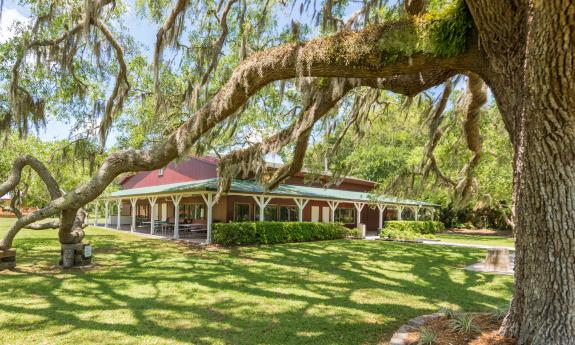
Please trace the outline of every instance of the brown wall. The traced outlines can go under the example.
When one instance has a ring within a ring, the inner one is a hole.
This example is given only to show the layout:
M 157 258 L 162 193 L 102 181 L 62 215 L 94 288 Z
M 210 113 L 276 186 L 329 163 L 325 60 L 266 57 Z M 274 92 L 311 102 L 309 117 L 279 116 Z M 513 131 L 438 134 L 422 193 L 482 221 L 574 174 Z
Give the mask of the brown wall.
M 328 187 L 331 189 L 336 189 L 352 191 L 363 192 L 369 192 L 374 189 L 375 183 L 367 181 L 359 180 L 349 178 L 343 180 L 339 185 L 332 185 Z M 286 184 L 298 185 L 302 185 L 320 188 L 324 188 L 324 184 L 317 182 L 310 184 L 309 181 L 305 181 L 305 177 L 302 175 L 297 175 L 287 179 Z
M 233 221 L 235 203 L 245 203 L 250 204 L 250 212 L 251 220 L 254 220 L 256 216 L 256 203 L 252 196 L 240 196 L 232 195 L 222 197 L 214 207 L 212 211 L 214 223 L 219 222 L 228 222 Z M 366 224 L 367 230 L 377 230 L 379 225 L 379 212 L 377 208 L 371 208 L 366 204 L 361 213 L 361 223 Z M 328 207 L 327 201 L 310 200 L 307 204 L 303 211 L 303 221 L 311 221 L 312 206 L 319 206 L 319 222 L 323 220 L 324 207 Z M 167 208 L 169 221 L 174 221 L 174 207 L 171 198 L 158 198 L 158 218 L 162 219 L 162 209 L 161 204 L 165 202 L 169 205 Z M 285 205 L 296 206 L 295 202 L 291 199 L 277 198 L 273 198 L 268 205 Z M 181 199 L 180 205 L 199 203 L 205 204 L 201 196 L 194 196 Z M 384 213 L 384 220 L 395 220 L 397 212 L 394 208 L 388 208 Z M 131 204 L 126 201 L 123 204 L 122 215 L 127 216 L 131 214 Z M 355 210 L 354 203 L 340 203 L 337 208 L 350 208 Z M 144 199 L 140 199 L 137 205 L 149 205 L 148 201 Z M 345 225 L 351 228 L 356 227 L 356 222 Z M 328 212 L 328 216 L 331 216 L 331 212 L 328 208 L 324 210 Z
M 139 172 L 121 182 L 122 189 L 128 189 L 168 184 L 213 178 L 217 177 L 217 165 L 213 160 L 209 160 L 205 158 L 191 158 L 191 159 L 179 162 L 172 162 L 165 168 L 162 176 L 158 176 L 158 170 Z

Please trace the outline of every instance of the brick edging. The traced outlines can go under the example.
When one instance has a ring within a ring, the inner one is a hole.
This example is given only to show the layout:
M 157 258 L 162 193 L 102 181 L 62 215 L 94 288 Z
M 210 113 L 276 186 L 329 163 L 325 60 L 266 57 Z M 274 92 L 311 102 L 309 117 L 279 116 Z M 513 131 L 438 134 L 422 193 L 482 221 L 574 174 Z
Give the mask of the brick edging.
M 418 329 L 427 322 L 445 315 L 442 313 L 435 313 L 419 316 L 410 320 L 405 324 L 398 329 L 393 335 L 388 345 L 406 345 L 405 340 L 408 334 L 413 331 Z

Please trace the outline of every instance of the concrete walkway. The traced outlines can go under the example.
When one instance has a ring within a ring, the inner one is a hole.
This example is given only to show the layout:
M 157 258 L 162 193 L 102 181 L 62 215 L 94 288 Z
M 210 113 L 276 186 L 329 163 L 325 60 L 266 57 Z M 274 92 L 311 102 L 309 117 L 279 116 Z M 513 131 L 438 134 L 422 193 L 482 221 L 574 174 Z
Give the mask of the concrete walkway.
M 499 246 L 488 246 L 484 245 L 468 244 L 455 243 L 439 241 L 435 240 L 428 240 L 424 239 L 421 243 L 431 245 L 441 245 L 448 246 L 461 247 L 479 249 L 483 249 L 487 250 L 492 249 L 507 249 L 511 251 L 515 251 L 515 247 Z

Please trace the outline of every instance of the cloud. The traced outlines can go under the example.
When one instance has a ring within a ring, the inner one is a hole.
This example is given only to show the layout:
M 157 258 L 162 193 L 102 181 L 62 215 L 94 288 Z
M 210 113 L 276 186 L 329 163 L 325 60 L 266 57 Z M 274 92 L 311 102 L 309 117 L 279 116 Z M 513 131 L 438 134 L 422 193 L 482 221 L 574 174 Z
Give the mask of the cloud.
M 8 9 L 4 8 L 2 12 L 2 16 L 0 20 L 0 43 L 5 42 L 15 35 L 14 29 L 14 25 L 20 22 L 25 23 L 29 19 L 22 14 L 16 9 Z

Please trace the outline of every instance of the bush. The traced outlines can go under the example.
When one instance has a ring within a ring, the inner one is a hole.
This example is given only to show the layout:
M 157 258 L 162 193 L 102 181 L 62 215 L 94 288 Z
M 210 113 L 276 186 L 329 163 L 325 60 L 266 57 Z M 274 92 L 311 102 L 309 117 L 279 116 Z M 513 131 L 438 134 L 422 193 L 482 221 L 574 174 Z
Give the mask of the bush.
M 227 245 L 267 244 L 323 240 L 338 239 L 344 238 L 352 234 L 349 229 L 338 223 L 296 222 L 279 222 L 266 221 L 262 222 L 251 222 L 219 223 L 213 224 L 213 242 L 218 244 Z
M 406 232 L 411 232 L 417 234 L 433 234 L 445 231 L 445 227 L 443 223 L 438 221 L 387 221 L 384 226 L 384 230 L 390 230 Z
M 415 240 L 419 238 L 434 238 L 434 234 L 423 234 L 417 233 L 412 230 L 408 230 L 388 229 L 384 228 L 380 233 L 380 238 L 388 238 L 394 240 L 398 240 L 411 241 Z
M 436 343 L 437 339 L 437 334 L 430 329 L 426 327 L 423 326 L 419 328 L 420 336 L 420 338 L 417 344 L 420 345 L 432 345 Z
M 465 314 L 460 313 L 455 315 L 455 317 L 448 322 L 449 326 L 453 332 L 464 334 L 477 334 L 481 333 L 481 329 L 478 325 L 474 323 L 474 319 L 471 315 Z
M 352 228 L 354 229 L 348 229 L 348 236 L 354 238 L 362 238 L 362 234 L 361 230 L 357 228 Z

